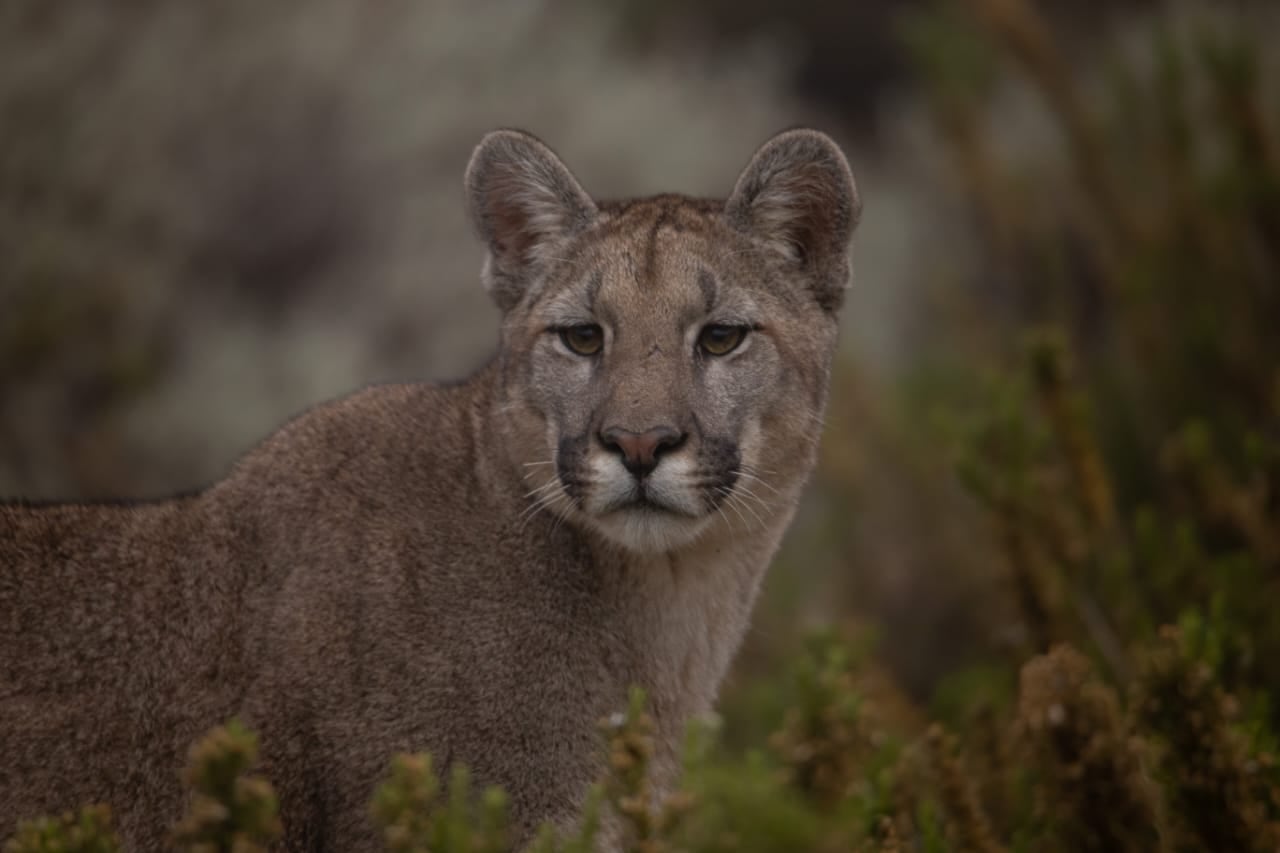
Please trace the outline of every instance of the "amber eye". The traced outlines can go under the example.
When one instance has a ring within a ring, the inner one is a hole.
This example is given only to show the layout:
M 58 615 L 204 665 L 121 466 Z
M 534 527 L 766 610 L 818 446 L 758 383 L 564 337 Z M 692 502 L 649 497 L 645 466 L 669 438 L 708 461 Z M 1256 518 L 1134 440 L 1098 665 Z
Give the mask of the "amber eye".
M 584 356 L 589 356 L 597 354 L 603 346 L 603 332 L 600 326 L 593 324 L 582 324 L 560 329 L 560 337 L 566 347 L 575 353 Z
M 704 352 L 714 356 L 723 356 L 731 352 L 740 345 L 747 332 L 746 328 L 740 326 L 718 325 L 713 324 L 705 327 L 700 334 L 698 344 Z

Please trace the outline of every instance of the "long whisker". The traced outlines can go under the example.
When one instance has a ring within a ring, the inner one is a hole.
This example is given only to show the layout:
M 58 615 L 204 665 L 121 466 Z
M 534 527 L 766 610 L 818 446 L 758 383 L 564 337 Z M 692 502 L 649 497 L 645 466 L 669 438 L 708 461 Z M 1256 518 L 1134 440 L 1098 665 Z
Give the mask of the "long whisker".
M 734 491 L 743 497 L 753 500 L 765 513 L 769 513 L 773 508 L 772 504 L 766 501 L 752 491 L 742 483 L 738 483 Z
M 541 510 L 547 507 L 554 498 L 554 495 L 546 495 L 539 499 L 524 510 L 519 518 L 521 523 L 518 531 L 522 532 L 532 518 Z
M 825 417 L 820 416 L 816 411 L 806 408 L 801 410 L 801 413 L 817 424 L 822 428 L 825 429 L 826 425 Z
M 731 505 L 736 498 L 740 504 L 742 508 L 756 520 L 761 529 L 766 526 L 764 521 L 751 505 L 743 501 L 740 494 L 736 492 L 725 502 Z
M 532 520 L 541 510 L 547 510 L 554 501 L 554 496 L 546 501 L 539 504 L 532 508 L 532 511 L 528 512 L 521 523 L 518 533 L 523 533 L 524 530 Z
M 729 518 L 724 512 L 719 504 L 713 504 L 713 507 L 716 511 L 725 521 L 731 532 L 736 532 L 731 520 Z
M 519 518 L 521 524 L 519 529 L 521 533 L 532 518 L 541 510 L 548 508 L 560 497 L 565 497 L 562 490 L 555 490 L 553 489 L 541 495 L 528 507 L 524 510 Z M 553 480 L 552 484 L 558 484 L 559 480 Z
M 709 485 L 713 485 L 719 491 L 724 492 L 723 487 L 715 486 L 719 478 L 711 478 L 705 477 L 701 479 L 695 474 L 685 477 L 681 485 L 686 488 L 697 490 L 703 489 Z M 719 503 L 709 501 L 710 505 L 723 519 L 731 532 L 737 532 L 729 516 L 725 514 Z
M 538 487 L 528 492 L 524 497 L 527 499 L 542 492 L 544 492 L 557 486 L 560 482 L 558 478 L 554 477 Z
M 550 473 L 553 478 L 555 476 L 555 472 L 546 472 L 535 469 L 527 472 L 522 475 L 522 479 L 527 480 L 532 477 L 536 476 L 540 474 L 545 474 Z
M 751 527 L 747 519 L 733 501 L 733 493 L 727 489 L 720 487 L 716 487 L 716 491 L 726 498 L 722 505 L 733 511 L 737 515 L 744 525 L 744 530 L 750 531 Z
M 762 478 L 745 470 L 739 470 L 734 472 L 737 476 L 745 478 L 759 484 L 765 488 L 769 489 L 773 494 L 780 498 L 785 499 L 785 495 Z
M 555 533 L 568 516 L 569 512 L 573 505 L 572 499 L 566 494 L 561 491 L 560 496 L 563 500 L 564 506 L 552 510 L 553 514 L 557 516 L 557 518 L 551 529 L 551 534 Z

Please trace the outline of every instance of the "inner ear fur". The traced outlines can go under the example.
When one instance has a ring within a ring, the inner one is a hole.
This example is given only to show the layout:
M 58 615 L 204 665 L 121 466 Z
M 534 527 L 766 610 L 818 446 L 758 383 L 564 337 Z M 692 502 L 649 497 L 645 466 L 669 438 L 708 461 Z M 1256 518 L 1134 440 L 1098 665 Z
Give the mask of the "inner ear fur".
M 486 288 L 502 310 L 508 310 L 518 302 L 528 284 L 529 274 L 554 254 L 559 243 L 588 226 L 598 208 L 554 151 L 535 137 L 522 131 L 505 129 L 486 134 L 474 151 L 465 175 L 468 210 L 474 226 L 488 247 L 488 256 L 482 276 Z
M 790 263 L 804 275 L 822 307 L 833 312 L 841 305 L 850 274 L 848 255 L 850 240 L 860 218 L 861 204 L 850 167 L 838 146 L 826 134 L 810 129 L 792 129 L 776 135 L 758 149 L 738 179 L 724 209 L 729 223 Z

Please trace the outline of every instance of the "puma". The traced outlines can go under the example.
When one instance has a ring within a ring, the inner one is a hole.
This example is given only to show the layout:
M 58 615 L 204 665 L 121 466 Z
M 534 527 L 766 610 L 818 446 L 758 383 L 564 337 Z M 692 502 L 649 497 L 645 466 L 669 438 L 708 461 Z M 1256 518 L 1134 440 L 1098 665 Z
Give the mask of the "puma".
M 708 711 L 748 624 L 753 602 L 814 463 L 860 203 L 844 155 L 819 131 L 786 130 L 758 149 L 724 202 L 666 195 L 626 202 L 595 202 L 547 146 L 522 131 L 497 130 L 480 141 L 465 175 L 470 214 L 488 249 L 481 279 L 502 313 L 501 344 L 492 361 L 463 383 L 376 386 L 319 406 L 286 424 L 235 464 L 225 479 L 192 495 L 138 504 L 0 504 L 0 824 L 100 801 L 112 807 L 126 850 L 158 851 L 184 805 L 179 775 L 190 742 L 235 715 L 261 735 L 264 773 L 279 793 L 287 850 L 352 852 L 381 849 L 367 804 L 395 752 L 430 751 L 440 766 L 465 762 L 478 782 L 507 790 L 519 845 L 544 821 L 571 827 L 604 759 L 595 723 L 625 705 L 632 684 L 646 690 L 657 728 L 656 786 L 674 783 L 681 735 L 690 717 Z

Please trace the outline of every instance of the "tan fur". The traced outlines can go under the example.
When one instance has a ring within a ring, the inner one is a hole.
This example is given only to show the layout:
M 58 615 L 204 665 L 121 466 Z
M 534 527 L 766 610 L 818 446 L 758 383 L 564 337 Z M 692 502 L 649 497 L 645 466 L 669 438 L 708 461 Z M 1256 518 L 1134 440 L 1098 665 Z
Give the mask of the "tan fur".
M 595 203 L 545 145 L 516 130 L 491 133 L 477 149 L 466 177 L 472 216 L 490 251 L 483 279 L 504 313 L 501 350 L 490 364 L 463 384 L 378 386 L 315 408 L 280 429 L 213 486 L 187 498 L 130 505 L 0 505 L 0 835 L 16 820 L 93 801 L 111 804 L 128 850 L 157 851 L 184 804 L 177 774 L 189 742 L 235 714 L 261 733 L 266 774 L 280 793 L 289 850 L 378 850 L 366 803 L 395 752 L 430 750 L 441 765 L 464 761 L 481 783 L 506 787 L 521 841 L 544 819 L 570 825 L 602 763 L 595 722 L 623 706 L 629 685 L 647 689 L 659 729 L 659 786 L 673 782 L 680 733 L 691 716 L 709 710 L 746 626 L 761 579 L 813 464 L 858 202 L 845 159 L 825 135 L 798 129 L 777 136 L 757 152 L 726 203 L 665 196 L 627 203 Z M 658 428 L 680 437 L 642 482 L 624 467 L 622 451 L 600 437 L 611 428 L 638 435 Z M 709 356 L 697 341 L 709 322 L 753 327 L 729 355 Z M 599 323 L 604 345 L 594 357 L 572 353 L 556 329 L 577 323 Z

